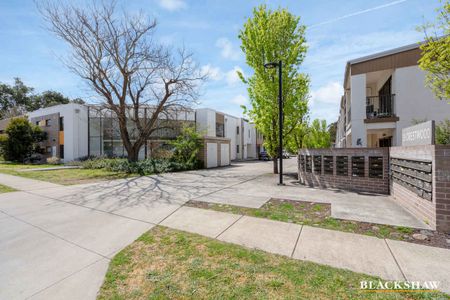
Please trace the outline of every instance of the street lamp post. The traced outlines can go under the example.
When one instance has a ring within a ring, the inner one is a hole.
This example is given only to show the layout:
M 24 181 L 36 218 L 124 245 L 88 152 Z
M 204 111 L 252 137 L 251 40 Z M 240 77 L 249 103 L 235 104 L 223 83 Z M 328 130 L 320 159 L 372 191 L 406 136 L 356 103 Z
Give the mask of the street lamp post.
M 278 96 L 279 118 L 279 145 L 278 149 L 279 165 L 279 181 L 278 185 L 284 185 L 283 180 L 283 141 L 283 135 L 282 137 L 283 131 L 283 111 L 282 88 L 282 63 L 281 59 L 278 63 L 274 62 L 271 62 L 264 64 L 264 67 L 269 69 L 278 67 L 278 71 L 279 87 Z

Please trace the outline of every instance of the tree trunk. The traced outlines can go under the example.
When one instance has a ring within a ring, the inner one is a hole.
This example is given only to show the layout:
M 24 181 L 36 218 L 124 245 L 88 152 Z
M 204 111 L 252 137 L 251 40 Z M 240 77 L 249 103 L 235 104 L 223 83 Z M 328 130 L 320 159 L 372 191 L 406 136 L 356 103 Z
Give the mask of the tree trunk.
M 136 145 L 134 145 L 130 151 L 127 150 L 128 155 L 127 158 L 129 162 L 134 162 L 138 161 L 139 153 L 139 151 L 140 147 L 136 147 Z
M 274 174 L 278 174 L 278 161 L 276 157 L 277 156 L 273 157 L 273 172 Z

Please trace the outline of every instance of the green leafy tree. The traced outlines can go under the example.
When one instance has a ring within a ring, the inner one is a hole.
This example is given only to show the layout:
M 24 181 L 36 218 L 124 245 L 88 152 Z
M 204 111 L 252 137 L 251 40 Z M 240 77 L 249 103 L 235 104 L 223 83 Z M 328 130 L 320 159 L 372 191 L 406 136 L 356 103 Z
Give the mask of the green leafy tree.
M 286 146 L 291 137 L 291 133 L 298 129 L 307 111 L 307 99 L 309 84 L 309 78 L 304 74 L 298 72 L 299 68 L 304 59 L 306 51 L 305 26 L 300 24 L 300 18 L 292 14 L 287 9 L 279 9 L 274 11 L 267 9 L 265 5 L 261 5 L 253 10 L 253 16 L 247 20 L 239 34 L 242 49 L 246 57 L 246 62 L 253 70 L 253 75 L 245 79 L 241 72 L 237 72 L 242 81 L 247 84 L 251 107 L 243 110 L 255 123 L 257 128 L 264 135 L 264 145 L 269 155 L 277 158 L 277 151 L 280 146 Z M 264 64 L 268 62 L 277 62 L 281 60 L 283 64 L 283 82 L 284 130 L 283 135 L 286 145 L 278 145 L 278 90 L 277 69 L 264 69 Z M 274 159 L 274 173 L 278 173 L 277 163 Z
M 63 104 L 67 104 L 71 102 L 69 98 L 66 97 L 62 94 L 58 92 L 54 91 L 46 91 L 41 94 L 32 97 L 32 100 L 29 106 L 28 110 L 31 111 L 36 110 L 40 108 L 50 107 L 51 106 Z
M 302 120 L 298 124 L 295 129 L 291 132 L 290 137 L 287 141 L 287 148 L 289 152 L 293 153 L 297 153 L 299 149 L 304 148 L 308 131 L 308 115 L 305 114 Z
M 20 78 L 14 78 L 14 84 L 11 85 L 0 83 L 0 119 L 10 117 L 14 117 L 23 115 L 27 112 L 51 106 L 62 104 L 66 104 L 71 102 L 80 104 L 84 104 L 84 101 L 78 98 L 71 101 L 71 100 L 60 93 L 55 91 L 46 91 L 40 94 L 34 94 L 34 88 L 25 85 Z
M 436 22 L 433 24 L 426 24 L 421 27 L 426 37 L 426 41 L 421 45 L 422 55 L 419 61 L 419 67 L 427 72 L 426 79 L 426 83 L 433 91 L 436 96 L 441 99 L 450 99 L 450 1 L 446 0 L 438 11 L 438 16 Z M 434 33 L 429 34 L 430 30 Z
M 336 141 L 337 124 L 337 123 L 338 122 L 334 122 L 328 125 L 328 130 L 330 137 L 331 144 L 334 144 Z
M 4 134 L 0 140 L 0 151 L 5 160 L 20 162 L 24 162 L 32 154 L 38 150 L 38 143 L 44 140 L 46 137 L 45 133 L 37 126 L 33 125 L 25 118 L 19 117 L 11 120 L 6 129 Z
M 202 145 L 200 133 L 197 132 L 194 126 L 186 126 L 182 128 L 181 133 L 176 139 L 169 143 L 174 147 L 174 152 L 172 158 L 172 160 L 184 166 L 185 169 L 191 169 L 195 168 L 198 164 L 198 160 L 197 156 Z
M 19 78 L 14 78 L 14 84 L 10 85 L 2 83 L 0 83 L 0 118 L 15 117 L 24 114 L 28 109 L 32 100 L 32 94 L 34 89 L 25 85 Z
M 446 120 L 441 122 L 436 126 L 435 131 L 436 144 L 449 145 L 450 145 L 450 120 L 448 119 Z
M 308 148 L 328 148 L 331 146 L 331 142 L 330 133 L 327 125 L 326 120 L 315 119 L 308 128 L 306 136 L 305 146 Z

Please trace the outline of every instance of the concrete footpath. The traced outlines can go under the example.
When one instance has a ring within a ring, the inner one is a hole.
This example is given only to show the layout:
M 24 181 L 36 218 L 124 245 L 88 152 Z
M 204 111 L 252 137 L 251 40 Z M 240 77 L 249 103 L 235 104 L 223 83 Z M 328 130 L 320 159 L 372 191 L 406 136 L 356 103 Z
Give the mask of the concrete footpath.
M 450 250 L 387 239 L 381 239 L 374 237 L 282 222 L 183 206 L 161 222 L 161 225 L 180 230 L 195 233 L 223 241 L 282 255 L 297 259 L 309 261 L 380 277 L 387 280 L 432 281 L 440 281 L 439 289 L 450 294 Z
M 197 200 L 224 203 L 230 202 L 242 206 L 259 207 L 272 197 L 309 201 L 328 202 L 332 204 L 332 215 L 377 223 L 417 227 L 422 224 L 386 197 L 338 191 L 313 189 L 291 185 L 280 187 L 276 185 L 277 178 L 269 173 L 272 167 L 271 162 L 234 163 L 231 167 L 146 176 L 70 186 L 64 186 L 0 173 L 0 183 L 16 188 L 21 191 L 0 194 L 0 299 L 95 299 L 97 292 L 103 281 L 111 258 L 146 231 L 159 224 L 174 228 L 197 233 L 217 239 L 288 256 L 375 275 L 388 279 L 429 280 L 440 280 L 442 289 L 449 292 L 450 254 L 447 250 L 309 227 L 199 209 L 183 206 L 186 201 Z M 287 160 L 286 171 L 295 171 L 297 161 Z

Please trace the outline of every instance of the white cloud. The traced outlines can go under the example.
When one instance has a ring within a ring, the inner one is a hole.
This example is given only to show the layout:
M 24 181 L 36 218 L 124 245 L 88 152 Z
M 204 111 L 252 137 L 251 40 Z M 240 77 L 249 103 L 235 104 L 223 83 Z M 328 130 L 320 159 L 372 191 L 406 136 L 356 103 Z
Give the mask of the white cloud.
M 220 48 L 222 57 L 232 60 L 239 60 L 240 56 L 240 49 L 235 47 L 234 46 L 230 40 L 226 38 L 219 38 L 216 42 L 216 47 Z
M 226 80 L 229 85 L 234 85 L 239 82 L 240 82 L 240 79 L 237 73 L 237 71 L 242 72 L 240 73 L 244 74 L 242 68 L 238 67 L 240 66 L 235 66 L 232 70 L 228 71 L 225 75 Z
M 183 1 L 185 0 L 159 0 L 158 3 L 161 8 L 171 11 L 174 11 L 186 8 L 187 6 L 187 4 Z
M 329 82 L 325 85 L 316 90 L 312 91 L 311 94 L 311 100 L 312 104 L 320 103 L 331 104 L 338 106 L 340 102 L 341 96 L 343 95 L 344 91 L 342 86 L 339 82 L 335 81 L 331 82 Z
M 240 105 L 244 105 L 248 104 L 247 98 L 241 94 L 240 94 L 236 96 L 231 99 L 231 102 L 234 104 Z
M 207 75 L 208 77 L 208 79 L 216 81 L 221 79 L 223 78 L 223 74 L 219 67 L 215 67 L 209 64 L 208 64 L 201 67 L 200 71 L 202 75 Z

